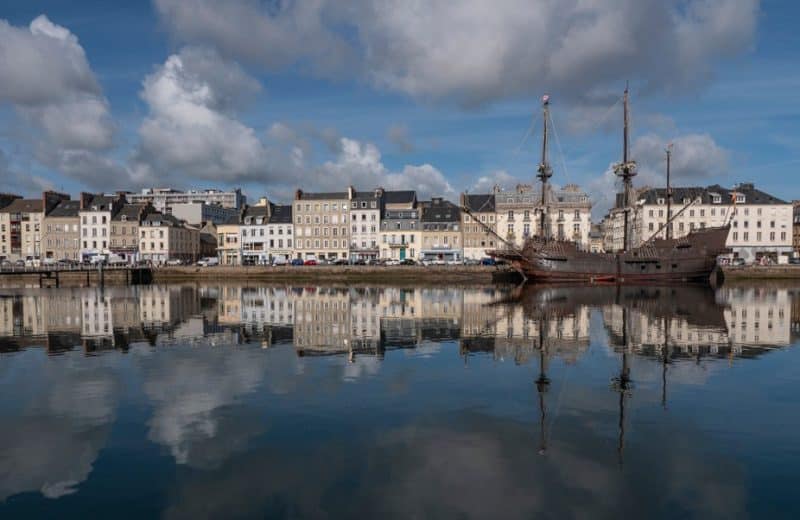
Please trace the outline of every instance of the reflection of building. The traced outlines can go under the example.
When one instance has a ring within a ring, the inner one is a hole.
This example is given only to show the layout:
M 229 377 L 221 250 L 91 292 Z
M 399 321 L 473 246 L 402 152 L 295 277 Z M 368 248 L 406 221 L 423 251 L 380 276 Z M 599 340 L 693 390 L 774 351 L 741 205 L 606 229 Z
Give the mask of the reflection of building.
M 350 346 L 350 311 L 349 292 L 345 289 L 326 287 L 299 289 L 293 292 L 295 318 L 294 329 L 294 340 L 295 348 L 300 352 L 308 352 L 331 353 L 348 351 Z
M 723 311 L 728 328 L 731 342 L 733 346 L 761 345 L 788 346 L 791 342 L 791 302 L 788 291 L 784 289 L 759 287 L 751 288 L 723 287 L 719 293 L 723 301 L 730 306 Z

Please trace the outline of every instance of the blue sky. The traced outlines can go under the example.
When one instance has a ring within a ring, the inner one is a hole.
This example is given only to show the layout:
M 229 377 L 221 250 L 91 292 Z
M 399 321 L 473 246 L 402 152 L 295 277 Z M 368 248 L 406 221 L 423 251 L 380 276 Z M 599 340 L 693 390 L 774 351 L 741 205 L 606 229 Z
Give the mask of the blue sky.
M 70 191 L 132 189 L 155 184 L 183 187 L 243 187 L 250 197 L 289 198 L 294 188 L 331 189 L 340 186 L 407 188 L 453 197 L 459 192 L 532 181 L 538 159 L 539 124 L 528 132 L 542 93 L 549 92 L 558 140 L 551 149 L 556 183 L 577 182 L 592 193 L 599 216 L 608 204 L 615 184 L 607 168 L 620 156 L 620 106 L 613 107 L 627 80 L 631 80 L 634 156 L 640 165 L 639 185 L 663 183 L 663 147 L 673 141 L 678 184 L 753 182 L 784 199 L 800 198 L 800 76 L 796 66 L 800 37 L 793 22 L 800 18 L 800 5 L 788 0 L 645 0 L 501 2 L 407 2 L 352 0 L 345 2 L 230 1 L 221 5 L 205 0 L 157 0 L 153 2 L 42 2 L 6 0 L 0 10 L 0 77 L 10 78 L 7 88 L 0 87 L 0 190 L 33 194 L 48 186 Z

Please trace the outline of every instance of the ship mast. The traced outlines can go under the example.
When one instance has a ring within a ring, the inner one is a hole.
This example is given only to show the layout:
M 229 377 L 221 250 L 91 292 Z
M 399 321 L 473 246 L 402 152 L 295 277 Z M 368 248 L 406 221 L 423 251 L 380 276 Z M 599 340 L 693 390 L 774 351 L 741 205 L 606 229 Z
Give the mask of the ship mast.
M 636 162 L 629 159 L 629 115 L 628 96 L 629 92 L 627 84 L 623 99 L 624 115 L 623 142 L 623 157 L 622 162 L 615 165 L 614 170 L 616 175 L 622 178 L 623 184 L 623 215 L 624 219 L 623 240 L 623 250 L 628 250 L 630 245 L 629 242 L 629 216 L 630 206 L 632 199 L 632 179 L 636 174 Z
M 549 116 L 549 95 L 542 96 L 543 116 L 543 132 L 541 156 L 541 161 L 538 167 L 537 177 L 541 182 L 541 202 L 540 225 L 540 237 L 547 238 L 546 222 L 547 206 L 547 192 L 549 179 L 552 175 L 552 169 L 549 164 L 547 156 L 548 140 L 548 126 L 547 124 Z
M 667 215 L 665 236 L 668 241 L 672 236 L 671 229 L 672 226 L 670 221 L 671 217 L 671 209 L 672 191 L 670 181 L 670 168 L 671 160 L 672 144 L 669 144 L 665 150 L 666 154 L 666 193 Z

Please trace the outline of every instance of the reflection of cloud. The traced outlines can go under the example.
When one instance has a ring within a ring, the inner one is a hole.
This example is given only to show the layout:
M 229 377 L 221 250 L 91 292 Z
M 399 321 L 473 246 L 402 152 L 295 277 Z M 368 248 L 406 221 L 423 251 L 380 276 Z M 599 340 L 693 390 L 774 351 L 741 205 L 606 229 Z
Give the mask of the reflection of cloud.
M 177 347 L 169 351 L 167 355 L 156 355 L 138 359 L 141 365 L 144 391 L 153 404 L 154 411 L 149 423 L 149 438 L 159 444 L 167 446 L 178 464 L 185 464 L 206 466 L 218 464 L 226 459 L 229 453 L 241 448 L 244 441 L 234 442 L 232 438 L 240 435 L 239 430 L 226 428 L 221 423 L 223 416 L 228 418 L 225 408 L 235 404 L 239 398 L 254 391 L 262 380 L 267 358 L 261 350 L 248 348 L 225 348 L 221 349 Z M 209 460 L 209 450 L 212 442 L 216 456 Z
M 352 363 L 346 361 L 343 371 L 344 371 L 343 378 L 348 381 L 354 381 L 360 378 L 374 376 L 380 372 L 381 366 L 381 361 L 379 358 L 372 356 L 356 356 Z
M 0 501 L 22 492 L 39 491 L 47 498 L 55 498 L 75 492 L 78 485 L 87 479 L 100 450 L 105 446 L 114 417 L 119 397 L 119 372 L 113 356 L 94 357 L 88 364 L 85 359 L 74 359 L 79 353 L 72 353 L 56 358 L 46 358 L 42 351 L 30 351 L 5 359 L 0 372 L 0 390 L 6 395 L 16 395 L 14 403 L 8 402 L 0 408 L 6 418 L 13 413 L 13 422 L 7 419 L 2 422 L 7 425 L 0 429 Z

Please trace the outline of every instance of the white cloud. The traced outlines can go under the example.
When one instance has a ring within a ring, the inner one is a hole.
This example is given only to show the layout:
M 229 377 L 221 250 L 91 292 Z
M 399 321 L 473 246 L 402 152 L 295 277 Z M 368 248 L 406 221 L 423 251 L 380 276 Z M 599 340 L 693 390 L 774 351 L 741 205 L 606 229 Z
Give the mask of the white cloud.
M 695 86 L 709 77 L 715 60 L 744 50 L 753 41 L 759 6 L 759 0 L 688 0 L 680 3 L 660 0 L 507 0 L 502 2 L 433 0 L 423 3 L 403 1 L 321 0 L 275 4 L 244 0 L 218 3 L 207 0 L 156 0 L 158 12 L 174 35 L 184 41 L 211 44 L 227 55 L 272 68 L 298 64 L 319 73 L 351 77 L 354 73 L 375 85 L 417 97 L 475 104 L 551 90 L 564 97 L 584 100 L 627 78 L 640 82 L 649 90 L 675 90 Z

